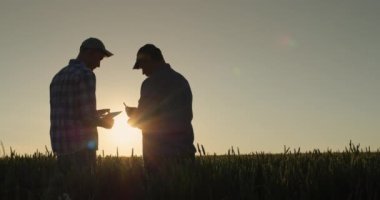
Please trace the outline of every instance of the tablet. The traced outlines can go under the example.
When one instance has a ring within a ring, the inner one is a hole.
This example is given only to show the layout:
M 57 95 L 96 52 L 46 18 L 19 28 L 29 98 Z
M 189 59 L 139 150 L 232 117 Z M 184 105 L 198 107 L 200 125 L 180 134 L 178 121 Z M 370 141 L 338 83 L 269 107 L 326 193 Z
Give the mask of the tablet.
M 115 112 L 111 112 L 106 115 L 107 116 L 111 116 L 112 118 L 120 114 L 122 111 L 119 111 Z

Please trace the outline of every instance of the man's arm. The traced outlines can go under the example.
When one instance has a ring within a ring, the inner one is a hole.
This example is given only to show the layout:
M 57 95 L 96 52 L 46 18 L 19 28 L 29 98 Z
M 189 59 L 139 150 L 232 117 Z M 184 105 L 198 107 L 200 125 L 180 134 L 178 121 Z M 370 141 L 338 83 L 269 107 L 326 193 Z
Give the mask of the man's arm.
M 88 125 L 91 126 L 100 126 L 106 128 L 111 128 L 113 124 L 113 120 L 112 117 L 108 117 L 100 118 L 96 109 L 96 97 L 95 93 L 96 89 L 96 79 L 94 74 L 92 73 L 88 73 L 83 76 L 83 78 L 79 81 L 78 90 L 78 106 L 80 114 L 80 119 L 83 123 Z
M 154 85 L 148 79 L 143 82 L 143 83 L 141 87 L 139 103 L 138 101 L 138 107 L 126 107 L 126 111 L 128 115 L 130 118 L 128 121 L 129 124 L 142 130 L 150 130 L 152 125 L 153 120 L 155 111 L 156 111 L 157 107 L 158 100 L 156 98 L 155 92 L 157 92 Z

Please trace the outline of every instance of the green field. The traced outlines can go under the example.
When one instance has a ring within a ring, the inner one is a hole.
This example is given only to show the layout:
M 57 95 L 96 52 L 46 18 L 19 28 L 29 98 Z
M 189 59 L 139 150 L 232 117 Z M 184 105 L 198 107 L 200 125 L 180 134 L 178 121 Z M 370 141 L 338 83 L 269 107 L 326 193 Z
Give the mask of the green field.
M 65 176 L 57 172 L 56 165 L 56 159 L 49 153 L 36 153 L 32 155 L 16 155 L 13 151 L 11 155 L 0 158 L 0 199 L 58 199 L 66 194 L 72 199 L 205 199 L 362 199 L 380 199 L 380 151 L 372 152 L 368 149 L 363 149 L 350 143 L 344 152 L 321 151 L 317 150 L 302 153 L 297 150 L 285 149 L 283 154 L 253 153 L 249 155 L 236 155 L 232 152 L 228 155 L 215 156 L 211 155 L 197 156 L 195 164 L 187 167 L 174 165 L 163 170 L 160 176 L 149 175 L 144 171 L 142 157 L 99 157 L 96 169 L 93 173 L 80 171 L 71 171 Z

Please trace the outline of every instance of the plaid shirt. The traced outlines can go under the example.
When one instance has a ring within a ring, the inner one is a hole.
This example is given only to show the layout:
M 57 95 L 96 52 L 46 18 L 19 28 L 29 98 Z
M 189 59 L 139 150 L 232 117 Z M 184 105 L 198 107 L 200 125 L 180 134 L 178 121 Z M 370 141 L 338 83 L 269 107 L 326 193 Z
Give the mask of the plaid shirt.
M 94 73 L 81 62 L 76 60 L 70 60 L 69 65 L 60 70 L 54 77 L 50 85 L 50 107 L 51 111 L 50 116 L 51 125 L 50 130 L 50 136 L 52 148 L 55 153 L 59 155 L 68 154 L 87 148 L 88 149 L 97 150 L 98 146 L 98 139 L 97 126 L 99 119 L 96 108 L 96 98 L 95 94 L 96 84 L 96 78 Z

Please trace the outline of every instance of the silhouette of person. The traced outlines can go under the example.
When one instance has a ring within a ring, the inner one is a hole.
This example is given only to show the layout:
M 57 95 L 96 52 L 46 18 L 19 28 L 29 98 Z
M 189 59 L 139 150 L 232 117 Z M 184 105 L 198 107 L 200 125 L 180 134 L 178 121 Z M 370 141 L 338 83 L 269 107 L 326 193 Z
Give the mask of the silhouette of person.
M 96 110 L 96 98 L 95 94 L 96 82 L 96 77 L 93 71 L 95 68 L 100 67 L 100 63 L 103 58 L 112 56 L 113 54 L 107 50 L 102 42 L 96 38 L 88 38 L 81 44 L 79 53 L 76 59 L 70 60 L 69 64 L 58 72 L 54 77 L 50 85 L 50 136 L 52 149 L 57 157 L 59 166 L 65 170 L 65 168 L 82 167 L 93 167 L 96 163 L 96 151 L 98 147 L 98 137 L 97 126 L 103 127 L 108 129 L 112 127 L 114 122 L 112 116 L 106 114 L 110 109 Z
M 179 73 L 172 69 L 170 65 L 166 63 L 162 54 L 161 50 L 152 44 L 147 44 L 140 48 L 137 54 L 137 59 L 133 69 L 142 69 L 142 73 L 148 77 L 143 81 L 141 88 L 141 95 L 138 103 L 138 107 L 125 107 L 127 114 L 130 118 L 128 122 L 133 126 L 140 128 L 142 130 L 144 166 L 149 170 L 154 170 L 162 165 L 168 160 L 194 160 L 196 151 L 193 144 L 194 138 L 193 128 L 191 122 L 193 117 L 192 106 L 192 94 L 190 86 L 187 80 Z

